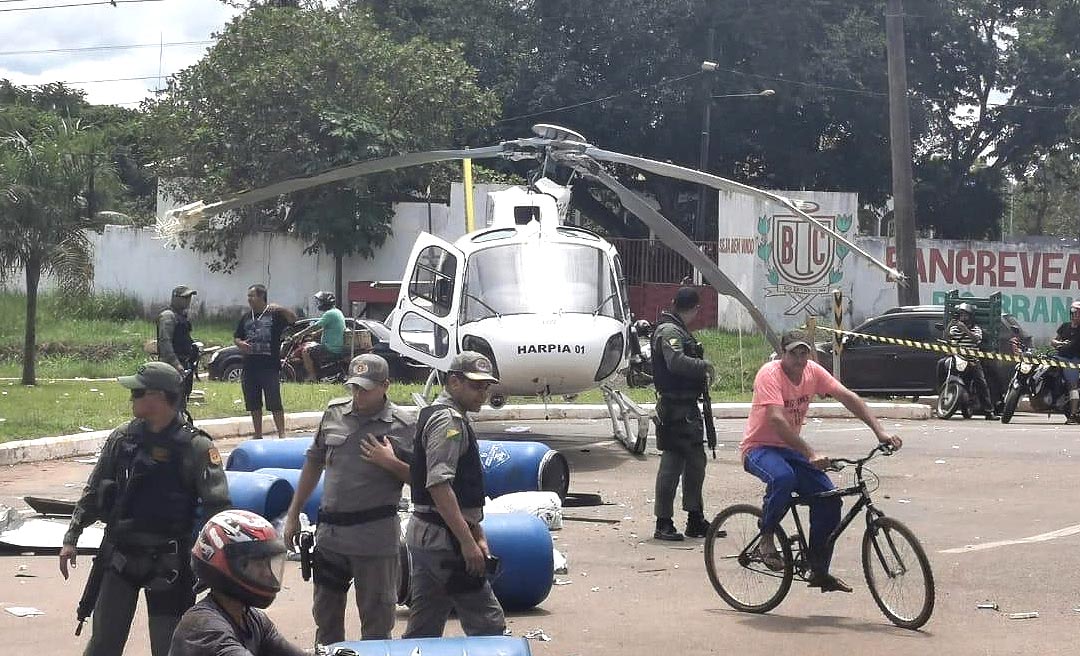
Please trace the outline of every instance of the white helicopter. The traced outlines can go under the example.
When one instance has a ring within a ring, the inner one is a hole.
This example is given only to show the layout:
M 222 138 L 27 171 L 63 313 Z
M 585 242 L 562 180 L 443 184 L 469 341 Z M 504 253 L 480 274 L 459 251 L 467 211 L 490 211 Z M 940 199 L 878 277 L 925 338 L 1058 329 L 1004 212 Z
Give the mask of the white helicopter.
M 552 165 L 560 164 L 613 190 L 623 205 L 648 225 L 659 239 L 687 259 L 719 293 L 738 299 L 774 347 L 779 337 L 747 296 L 674 225 L 605 170 L 599 162 L 624 164 L 669 177 L 766 198 L 790 210 L 883 269 L 891 281 L 903 277 L 803 210 L 799 202 L 699 171 L 595 148 L 579 133 L 557 126 L 540 124 L 533 127 L 534 137 L 509 141 L 485 148 L 407 154 L 355 164 L 241 193 L 209 205 L 198 201 L 169 212 L 158 224 L 158 232 L 168 240 L 199 227 L 208 217 L 306 188 L 393 169 L 458 159 L 498 158 L 540 161 L 539 175 L 528 187 L 514 187 L 490 194 L 488 226 L 465 235 L 452 244 L 424 232 L 418 236 L 408 262 L 395 309 L 389 321 L 392 349 L 433 368 L 426 390 L 415 401 L 423 406 L 439 375 L 459 352 L 470 349 L 490 356 L 501 382 L 492 389 L 491 405 L 499 408 L 509 396 L 571 396 L 599 386 L 607 404 L 615 437 L 633 453 L 644 453 L 650 423 L 648 414 L 612 384 L 616 375 L 627 368 L 632 336 L 628 291 L 615 247 L 594 233 L 566 223 L 571 188 L 542 177 Z

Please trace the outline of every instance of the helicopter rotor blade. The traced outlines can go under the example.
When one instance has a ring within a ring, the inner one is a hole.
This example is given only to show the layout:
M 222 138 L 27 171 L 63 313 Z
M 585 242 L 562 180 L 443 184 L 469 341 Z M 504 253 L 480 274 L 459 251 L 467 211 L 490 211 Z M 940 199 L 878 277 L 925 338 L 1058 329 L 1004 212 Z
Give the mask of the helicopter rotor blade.
M 659 212 L 649 205 L 638 195 L 623 185 L 594 161 L 575 157 L 560 158 L 563 162 L 586 176 L 596 180 L 613 191 L 626 209 L 633 213 L 649 226 L 661 241 L 684 257 L 689 263 L 701 272 L 703 277 L 720 293 L 734 298 L 744 307 L 772 345 L 779 350 L 781 341 L 762 313 L 736 284 L 729 278 L 680 230 Z
M 848 247 L 854 252 L 860 255 L 885 272 L 888 281 L 905 282 L 905 276 L 895 268 L 889 267 L 840 233 L 804 211 L 791 199 L 747 185 L 696 170 L 644 158 L 589 147 L 584 154 L 597 160 L 628 165 L 645 171 L 710 187 L 714 189 L 746 194 L 779 204 L 820 229 Z
M 200 201 L 186 205 L 171 211 L 167 217 L 168 225 L 165 231 L 174 234 L 194 229 L 198 224 L 212 216 L 252 204 L 294 192 L 334 182 L 395 169 L 468 158 L 480 159 L 504 156 L 516 146 L 528 145 L 537 140 L 527 139 L 520 142 L 505 142 L 498 145 L 473 149 L 433 151 L 400 155 L 361 162 L 331 169 L 312 175 L 292 178 L 263 187 L 236 193 L 208 205 Z

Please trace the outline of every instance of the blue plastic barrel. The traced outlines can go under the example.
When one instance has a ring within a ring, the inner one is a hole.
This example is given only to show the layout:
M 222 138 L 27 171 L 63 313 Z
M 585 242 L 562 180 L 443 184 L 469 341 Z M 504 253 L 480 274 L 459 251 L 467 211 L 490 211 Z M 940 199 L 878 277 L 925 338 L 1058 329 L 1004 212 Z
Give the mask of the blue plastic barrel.
M 418 654 L 425 656 L 532 656 L 527 639 L 504 636 L 475 636 L 473 637 L 455 637 L 357 641 L 334 643 L 328 647 L 330 655 L 383 656 L 412 656 Z
M 492 498 L 508 493 L 526 491 L 549 491 L 557 493 L 561 499 L 565 498 L 569 487 L 569 466 L 564 455 L 538 442 L 498 441 L 478 440 L 485 480 L 485 493 Z M 265 468 L 302 469 L 306 451 L 312 440 L 311 436 L 273 440 L 248 440 L 237 446 L 229 456 L 225 469 L 233 471 L 254 471 Z
M 286 512 L 293 496 L 293 486 L 288 480 L 271 474 L 240 471 L 226 471 L 231 502 L 233 507 L 250 511 L 260 515 L 270 520 L 275 519 Z
M 321 504 L 321 500 L 323 493 L 323 476 L 320 476 L 318 483 L 302 509 L 312 524 L 317 524 L 318 520 L 318 511 Z M 276 476 L 289 482 L 295 492 L 298 487 L 301 471 L 300 469 L 273 468 L 260 468 L 254 473 L 259 473 Z
M 540 604 L 550 593 L 554 577 L 553 542 L 545 523 L 533 515 L 522 513 L 494 513 L 486 516 L 482 523 L 491 553 L 500 559 L 499 570 L 491 580 L 493 592 L 503 607 L 508 610 L 527 610 Z M 402 571 L 402 581 L 398 591 L 398 604 L 408 604 L 411 596 L 409 581 L 411 570 L 411 560 L 403 541 L 399 555 Z
M 496 441 L 478 440 L 484 476 L 485 493 L 492 498 L 513 492 L 532 491 L 548 491 L 557 493 L 560 499 L 565 498 L 569 487 L 569 467 L 565 456 L 544 444 L 537 442 Z
M 548 595 L 552 586 L 554 573 L 553 552 L 553 542 L 546 524 L 535 516 L 523 513 L 493 513 L 486 516 L 482 524 L 491 552 L 500 559 L 499 571 L 491 580 L 493 591 L 503 607 L 508 610 L 525 610 L 539 605 Z
M 306 451 L 312 440 L 312 436 L 290 438 L 250 440 L 240 443 L 230 454 L 226 463 L 226 471 L 253 471 L 264 468 L 302 469 Z

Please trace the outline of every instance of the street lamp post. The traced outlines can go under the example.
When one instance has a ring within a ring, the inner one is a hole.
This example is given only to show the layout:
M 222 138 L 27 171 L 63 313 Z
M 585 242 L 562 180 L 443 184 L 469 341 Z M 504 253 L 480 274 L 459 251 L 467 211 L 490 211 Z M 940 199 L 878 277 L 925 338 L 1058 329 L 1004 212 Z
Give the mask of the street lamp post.
M 704 101 L 700 145 L 699 170 L 707 173 L 710 145 L 711 123 L 711 109 L 712 101 L 717 99 L 734 98 L 768 97 L 774 95 L 775 91 L 771 89 L 765 89 L 757 92 L 716 95 L 708 95 Z M 700 184 L 697 206 L 697 211 L 694 219 L 692 239 L 698 240 L 699 230 L 705 225 L 704 218 L 706 203 L 706 195 L 708 187 Z M 701 70 L 705 72 L 715 72 L 718 68 L 718 63 L 706 60 L 701 63 Z

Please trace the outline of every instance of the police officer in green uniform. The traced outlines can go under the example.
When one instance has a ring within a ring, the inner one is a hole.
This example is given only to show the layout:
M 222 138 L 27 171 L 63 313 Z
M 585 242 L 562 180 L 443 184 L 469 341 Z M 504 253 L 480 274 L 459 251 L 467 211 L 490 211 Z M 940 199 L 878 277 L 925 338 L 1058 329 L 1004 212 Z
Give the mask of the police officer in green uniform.
M 363 639 L 389 639 L 394 625 L 397 594 L 401 575 L 399 557 L 400 526 L 397 511 L 403 484 L 409 480 L 409 461 L 413 442 L 411 417 L 388 400 L 389 370 L 386 360 L 375 354 L 363 354 L 350 361 L 347 383 L 352 396 L 330 401 L 306 457 L 283 530 L 286 545 L 292 545 L 299 530 L 299 514 L 325 471 L 322 501 L 318 519 L 313 558 L 314 600 L 312 613 L 316 624 L 316 643 L 324 645 L 345 641 L 345 612 L 349 586 L 354 583 Z
M 177 410 L 183 382 L 177 369 L 161 361 L 141 365 L 135 375 L 120 377 L 119 382 L 131 391 L 134 420 L 116 429 L 107 440 L 75 510 L 60 553 L 60 571 L 67 580 L 69 566 L 76 567 L 76 544 L 84 528 L 98 520 L 106 521 L 105 535 L 93 567 L 102 568 L 99 588 L 92 614 L 92 633 L 84 652 L 84 656 L 112 656 L 123 653 L 137 604 L 139 589 L 145 589 L 152 656 L 166 656 L 172 634 L 181 616 L 194 602 L 192 572 L 189 557 L 198 509 L 207 518 L 230 506 L 227 482 L 219 454 L 208 435 L 181 420 Z
M 433 404 L 421 410 L 417 422 L 410 483 L 414 512 L 406 531 L 406 540 L 411 556 L 410 592 L 412 597 L 405 638 L 441 637 L 451 609 L 455 610 L 466 635 L 502 635 L 505 628 L 505 616 L 485 575 L 490 552 L 480 523 L 483 517 L 484 494 L 483 477 L 477 439 L 465 413 L 478 411 L 487 398 L 489 385 L 497 382 L 491 361 L 480 353 L 464 351 L 451 361 L 443 391 Z
M 676 293 L 673 311 L 662 313 L 652 339 L 654 385 L 658 395 L 656 440 L 658 449 L 662 452 L 656 482 L 654 513 L 656 517 L 655 540 L 682 541 L 684 536 L 676 530 L 673 520 L 675 494 L 681 477 L 683 508 L 687 513 L 686 536 L 691 537 L 704 537 L 708 526 L 703 514 L 702 488 L 705 474 L 704 425 L 698 401 L 704 386 L 714 377 L 713 365 L 704 360 L 701 344 L 691 335 L 688 326 L 698 314 L 700 300 L 697 291 L 689 287 L 682 287 Z
M 186 405 L 193 383 L 195 362 L 198 357 L 198 350 L 192 339 L 192 324 L 187 314 L 193 297 L 197 291 L 185 285 L 179 285 L 172 290 L 170 306 L 159 314 L 157 322 L 157 351 L 158 359 L 176 368 L 183 378 L 183 388 L 178 408 L 183 413 L 186 409 Z

